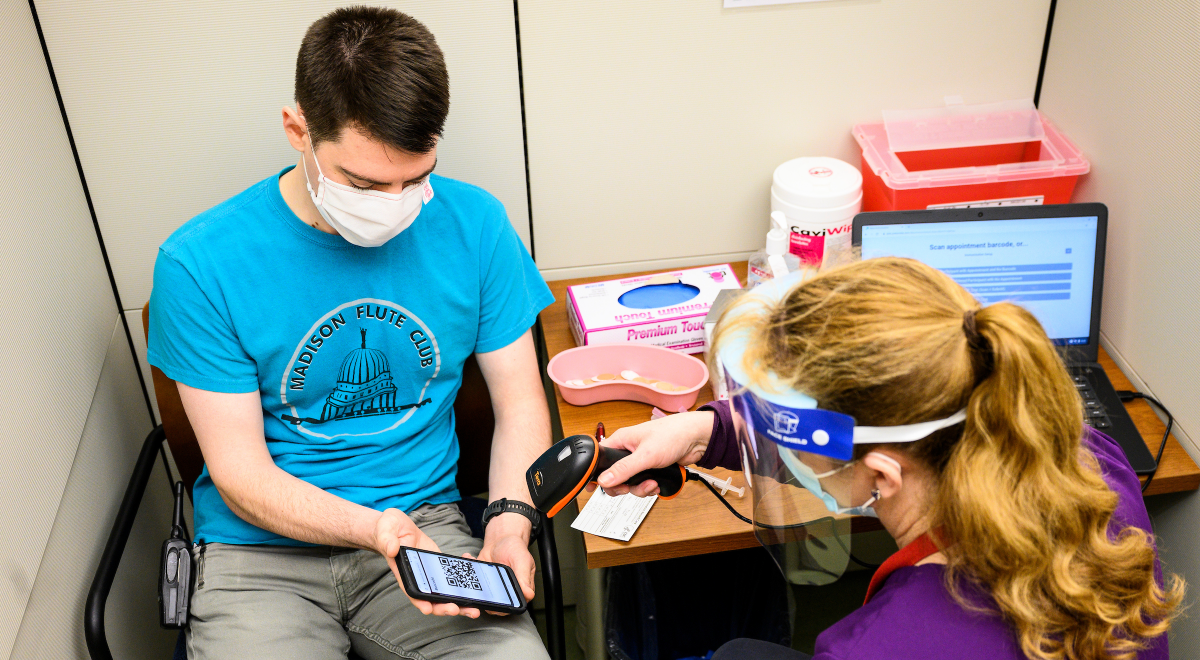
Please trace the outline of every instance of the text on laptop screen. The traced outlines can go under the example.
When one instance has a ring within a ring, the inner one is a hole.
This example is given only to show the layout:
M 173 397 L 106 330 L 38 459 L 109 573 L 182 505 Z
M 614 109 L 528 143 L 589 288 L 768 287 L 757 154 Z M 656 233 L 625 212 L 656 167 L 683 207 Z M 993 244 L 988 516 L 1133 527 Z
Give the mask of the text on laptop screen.
M 1017 220 L 991 220 L 862 226 L 862 255 L 864 259 L 886 256 L 913 258 L 946 272 L 985 305 L 1004 300 L 1022 305 L 1036 316 L 1052 340 L 1059 345 L 1088 344 L 1091 318 L 1097 223 L 1097 217 L 1039 218 Z

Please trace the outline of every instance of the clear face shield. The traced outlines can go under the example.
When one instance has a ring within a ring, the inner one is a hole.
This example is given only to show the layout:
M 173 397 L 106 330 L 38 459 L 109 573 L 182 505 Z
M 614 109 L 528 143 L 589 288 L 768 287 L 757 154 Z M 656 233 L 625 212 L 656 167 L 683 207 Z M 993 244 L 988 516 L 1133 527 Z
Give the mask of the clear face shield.
M 772 556 L 788 582 L 799 585 L 823 585 L 837 580 L 849 565 L 851 549 L 851 515 L 875 516 L 871 506 L 880 496 L 869 484 L 855 483 L 854 448 L 856 444 L 912 442 L 965 420 L 965 410 L 943 420 L 903 426 L 859 427 L 851 416 L 818 408 L 815 399 L 785 387 L 763 388 L 751 385 L 742 367 L 746 341 L 736 336 L 725 342 L 719 356 L 731 395 L 731 408 L 747 483 L 752 491 L 755 536 Z M 736 313 L 762 313 L 800 280 L 789 277 L 770 281 L 749 294 L 754 297 L 738 306 Z
M 847 568 L 852 540 L 850 511 L 846 511 L 852 474 L 850 456 L 844 458 L 807 451 L 798 447 L 822 449 L 835 443 L 829 429 L 816 425 L 806 413 L 824 413 L 812 403 L 808 409 L 798 409 L 758 395 L 727 375 L 732 396 L 731 406 L 746 478 L 753 498 L 752 518 L 756 537 L 772 556 L 788 582 L 800 585 L 823 585 L 837 580 Z M 843 424 L 832 433 L 845 433 Z M 841 501 L 834 493 L 843 494 Z

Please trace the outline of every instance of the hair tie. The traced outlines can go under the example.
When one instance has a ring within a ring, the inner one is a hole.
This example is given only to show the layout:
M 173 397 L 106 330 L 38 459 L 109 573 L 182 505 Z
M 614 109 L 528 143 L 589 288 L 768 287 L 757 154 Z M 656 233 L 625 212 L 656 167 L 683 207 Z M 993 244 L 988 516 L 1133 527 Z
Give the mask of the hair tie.
M 979 348 L 981 339 L 976 326 L 976 315 L 980 308 L 975 308 L 969 310 L 964 313 L 962 326 L 968 342 L 972 348 Z
M 993 355 L 988 341 L 979 334 L 976 322 L 976 315 L 980 308 L 975 308 L 964 312 L 962 327 L 972 354 L 972 362 L 976 376 L 975 381 L 977 385 L 990 374 L 993 368 Z

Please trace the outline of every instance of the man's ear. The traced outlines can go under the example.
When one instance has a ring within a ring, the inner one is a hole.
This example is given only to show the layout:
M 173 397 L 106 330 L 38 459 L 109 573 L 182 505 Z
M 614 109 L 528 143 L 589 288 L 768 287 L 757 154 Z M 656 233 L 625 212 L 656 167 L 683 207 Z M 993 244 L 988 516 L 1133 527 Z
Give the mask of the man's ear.
M 308 148 L 306 140 L 307 132 L 307 126 L 300 113 L 298 106 L 295 109 L 285 106 L 282 110 L 283 127 L 288 140 L 293 148 L 302 153 L 307 152 Z
M 902 468 L 900 462 L 882 451 L 872 451 L 862 458 L 863 464 L 875 472 L 875 487 L 879 492 L 881 498 L 893 497 L 900 489 L 903 484 Z

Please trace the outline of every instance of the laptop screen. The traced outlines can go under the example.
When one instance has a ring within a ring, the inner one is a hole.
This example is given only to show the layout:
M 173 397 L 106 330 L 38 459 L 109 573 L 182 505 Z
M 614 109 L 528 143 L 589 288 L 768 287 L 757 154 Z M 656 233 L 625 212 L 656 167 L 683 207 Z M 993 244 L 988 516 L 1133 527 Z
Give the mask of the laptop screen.
M 1020 304 L 1034 314 L 1056 345 L 1071 346 L 1088 344 L 1090 336 L 1098 218 L 1076 217 L 980 220 L 871 225 L 861 226 L 862 258 L 893 256 L 913 258 L 946 272 L 985 305 L 1004 300 Z

